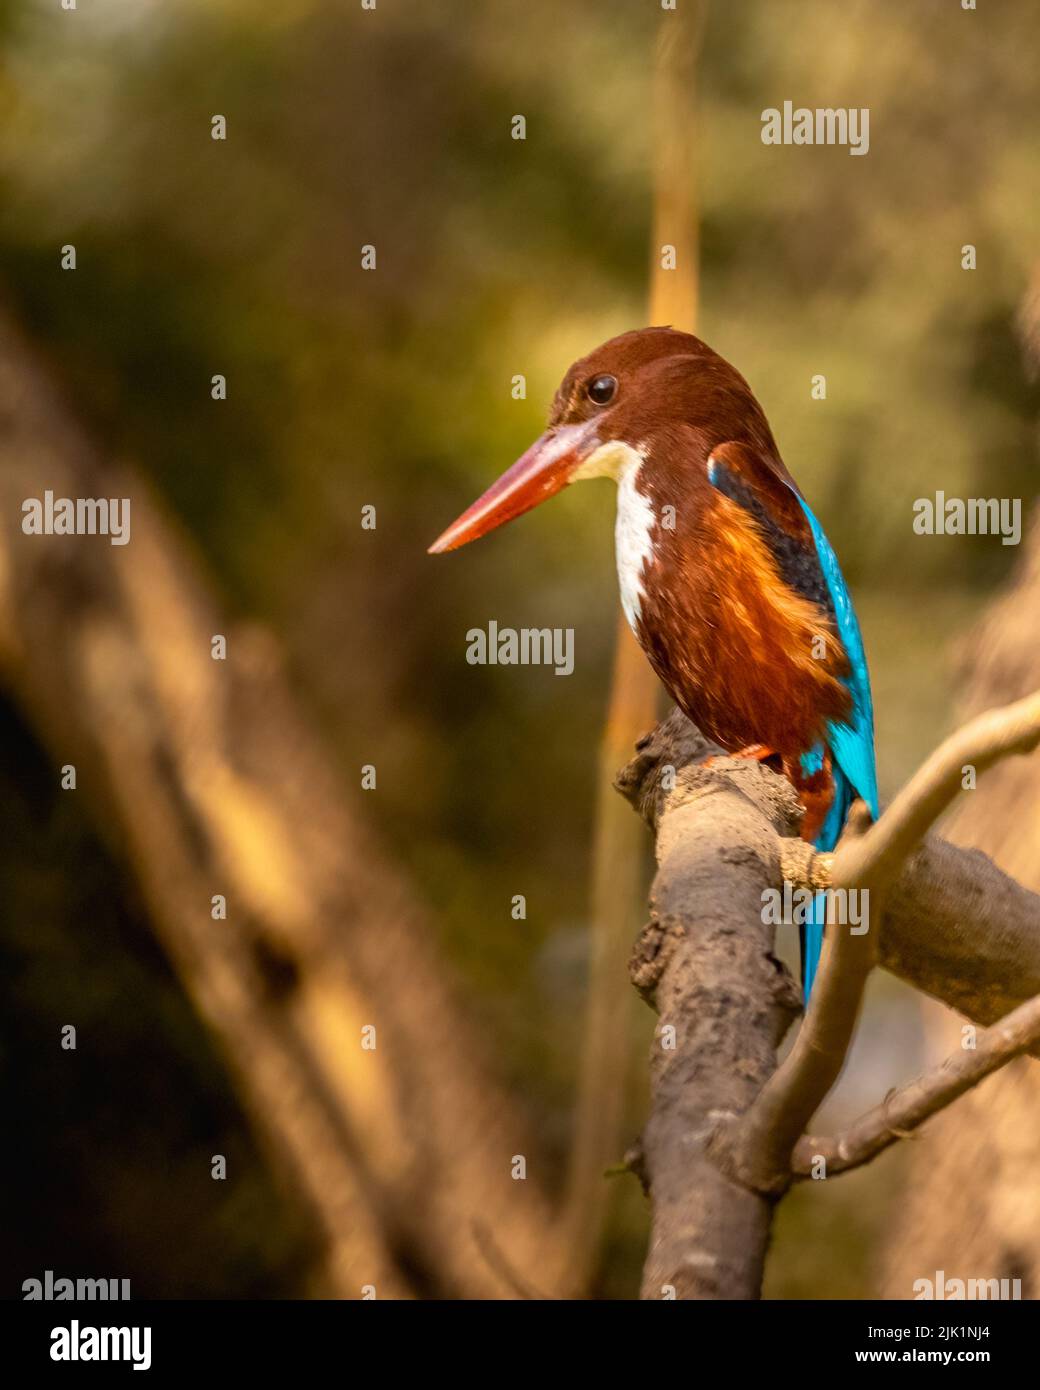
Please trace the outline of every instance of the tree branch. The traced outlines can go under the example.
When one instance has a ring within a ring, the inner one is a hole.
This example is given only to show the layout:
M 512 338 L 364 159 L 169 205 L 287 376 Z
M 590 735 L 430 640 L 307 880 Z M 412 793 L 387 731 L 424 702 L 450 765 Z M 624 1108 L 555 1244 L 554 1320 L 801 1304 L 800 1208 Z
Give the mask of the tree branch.
M 1015 1010 L 1002 1021 L 978 1035 L 974 1050 L 964 1049 L 948 1057 L 939 1067 L 891 1093 L 883 1102 L 859 1118 L 844 1132 L 831 1138 L 804 1136 L 796 1144 L 792 1165 L 797 1178 L 812 1176 L 814 1168 L 822 1158 L 827 1177 L 866 1164 L 894 1142 L 906 1136 L 978 1083 L 1040 1041 L 1040 997 L 1035 997 Z
M 932 833 L 909 855 L 889 892 L 885 914 L 877 927 L 879 965 L 900 979 L 981 1024 L 992 1024 L 1040 992 L 1040 896 L 1003 871 L 981 850 L 954 845 Z M 615 784 L 653 829 L 657 827 L 674 792 L 667 789 L 676 773 L 720 750 L 707 743 L 681 714 L 675 711 L 639 744 L 636 756 L 619 774 Z M 834 854 L 817 852 L 808 842 L 786 835 L 777 821 L 780 880 L 795 889 L 813 890 L 830 886 Z M 742 787 L 749 777 L 781 780 L 767 769 L 720 758 L 698 774 L 708 783 Z
M 809 1009 L 792 1051 L 741 1119 L 720 1129 L 711 1148 L 733 1173 L 763 1191 L 782 1191 L 790 1181 L 792 1150 L 840 1073 L 855 1029 L 866 981 L 876 959 L 876 936 L 869 928 L 862 936 L 832 927 L 825 935 L 820 967 Z M 950 737 L 922 765 L 874 826 L 864 829 L 862 806 L 836 850 L 831 867 L 831 889 L 859 893 L 875 923 L 880 922 L 888 889 L 924 833 L 963 788 L 964 769 L 971 765 L 977 774 L 1005 756 L 1033 750 L 1040 741 L 1040 693 L 1010 705 L 981 715 Z
M 1007 756 L 1034 751 L 1040 743 L 1040 692 L 1035 692 L 1020 701 L 982 713 L 945 740 L 899 792 L 874 827 L 855 846 L 839 846 L 831 872 L 832 885 L 852 885 L 866 881 L 887 888 L 900 871 L 908 855 L 961 791 L 966 770 L 973 767 L 976 776 Z
M 652 918 L 635 949 L 631 970 L 637 988 L 674 1030 L 673 1051 L 664 1051 L 660 1027 L 651 1058 L 652 1111 L 639 1151 L 638 1173 L 653 1202 L 653 1235 L 644 1275 L 643 1297 L 660 1297 L 662 1284 L 672 1283 L 685 1297 L 755 1297 L 774 1198 L 790 1180 L 790 1148 L 786 1178 L 754 1187 L 748 1203 L 733 1194 L 748 1190 L 719 1170 L 709 1146 L 720 1123 L 744 1114 L 767 1083 L 775 1058 L 765 1054 L 797 1014 L 799 990 L 773 953 L 772 931 L 762 923 L 762 890 L 784 881 L 813 890 L 836 882 L 835 855 L 823 855 L 792 835 L 801 812 L 787 781 L 757 763 L 723 757 L 675 710 L 639 746 L 615 783 L 655 831 L 659 868 L 652 896 Z M 920 795 L 892 803 L 898 815 L 841 846 L 849 865 L 888 889 L 884 915 L 872 902 L 873 945 L 882 966 L 982 1023 L 993 1023 L 1040 993 L 1040 897 L 1015 882 L 984 855 L 929 836 L 913 848 L 928 817 L 936 814 L 935 787 L 946 797 L 957 789 L 964 734 L 971 731 L 976 767 L 1034 744 L 1034 705 L 1013 707 L 1007 719 L 985 718 L 948 742 L 915 779 Z M 855 863 L 872 835 L 878 854 L 873 866 Z M 724 1233 L 727 1222 L 740 1234 L 734 1245 Z M 708 1213 L 714 1208 L 722 1227 L 713 1226 Z
M 762 922 L 762 893 L 779 874 L 777 825 L 789 827 L 797 810 L 791 790 L 779 777 L 762 777 L 750 764 L 730 769 L 728 777 L 692 764 L 680 771 L 657 830 L 658 869 L 651 898 L 652 919 L 634 950 L 631 971 L 635 985 L 661 1015 L 650 1060 L 652 1108 L 642 1139 L 640 1168 L 653 1200 L 651 1239 L 642 1284 L 642 1297 L 757 1298 L 772 1215 L 772 1202 L 730 1179 L 707 1155 L 707 1141 L 719 1117 L 744 1111 L 775 1065 L 776 1047 L 798 1009 L 798 991 L 772 954 L 772 930 Z

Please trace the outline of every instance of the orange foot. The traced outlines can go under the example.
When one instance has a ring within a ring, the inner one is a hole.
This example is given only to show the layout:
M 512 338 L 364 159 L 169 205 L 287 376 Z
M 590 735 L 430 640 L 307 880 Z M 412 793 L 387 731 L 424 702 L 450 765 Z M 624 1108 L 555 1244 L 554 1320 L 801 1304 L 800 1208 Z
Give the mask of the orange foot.
M 760 762 L 765 762 L 777 755 L 775 751 L 760 743 L 749 745 L 734 752 L 731 756 L 756 760 Z
M 755 760 L 772 766 L 774 770 L 781 771 L 780 755 L 765 745 L 759 743 L 748 745 L 731 753 L 721 755 Z M 704 760 L 701 766 L 708 766 L 716 759 L 716 754 Z

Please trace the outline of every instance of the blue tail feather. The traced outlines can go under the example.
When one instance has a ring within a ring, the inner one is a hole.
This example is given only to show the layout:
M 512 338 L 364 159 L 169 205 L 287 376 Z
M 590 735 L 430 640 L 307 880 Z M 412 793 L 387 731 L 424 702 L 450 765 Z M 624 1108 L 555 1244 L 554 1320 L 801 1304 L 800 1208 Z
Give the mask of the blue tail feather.
M 821 892 L 816 894 L 812 903 L 806 911 L 806 920 L 800 931 L 803 984 L 803 1001 L 807 1007 L 821 956 L 826 910 L 826 895 Z
M 873 732 L 873 713 L 869 677 L 862 639 L 852 603 L 836 557 L 815 515 L 799 494 L 799 499 L 812 531 L 817 552 L 833 606 L 836 626 L 851 668 L 846 683 L 853 701 L 848 723 L 829 723 L 825 740 L 831 753 L 834 800 L 814 845 L 823 852 L 835 849 L 853 800 L 859 795 L 866 801 L 875 820 L 879 814 Z M 825 898 L 821 893 L 812 905 L 802 932 L 804 998 L 808 1001 L 819 960 L 825 920 Z

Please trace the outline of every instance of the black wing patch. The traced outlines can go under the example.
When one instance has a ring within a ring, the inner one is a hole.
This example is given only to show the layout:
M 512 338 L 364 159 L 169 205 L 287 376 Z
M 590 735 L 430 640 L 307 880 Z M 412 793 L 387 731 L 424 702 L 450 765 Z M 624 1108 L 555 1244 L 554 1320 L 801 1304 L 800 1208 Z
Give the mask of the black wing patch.
M 835 618 L 834 604 L 814 547 L 808 547 L 796 537 L 791 535 L 773 519 L 753 488 L 714 454 L 708 459 L 708 479 L 718 491 L 745 510 L 757 524 L 785 583 L 797 593 L 818 605 Z

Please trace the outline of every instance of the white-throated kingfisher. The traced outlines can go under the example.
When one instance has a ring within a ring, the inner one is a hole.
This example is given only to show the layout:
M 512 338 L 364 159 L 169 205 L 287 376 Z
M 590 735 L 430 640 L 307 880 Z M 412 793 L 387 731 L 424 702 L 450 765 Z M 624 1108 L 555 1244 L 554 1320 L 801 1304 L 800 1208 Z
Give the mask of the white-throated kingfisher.
M 616 554 L 622 606 L 637 639 L 673 700 L 701 731 L 731 754 L 776 760 L 805 807 L 801 834 L 823 850 L 833 849 L 857 795 L 878 815 L 870 683 L 860 631 L 838 561 L 819 523 L 783 463 L 764 413 L 742 375 L 698 338 L 668 327 L 634 330 L 611 340 L 570 367 L 554 399 L 548 428 L 538 441 L 437 539 L 430 553 L 454 550 L 529 510 L 572 482 L 606 475 L 617 482 Z M 802 932 L 803 981 L 807 1000 L 822 946 L 824 912 L 817 902 Z

